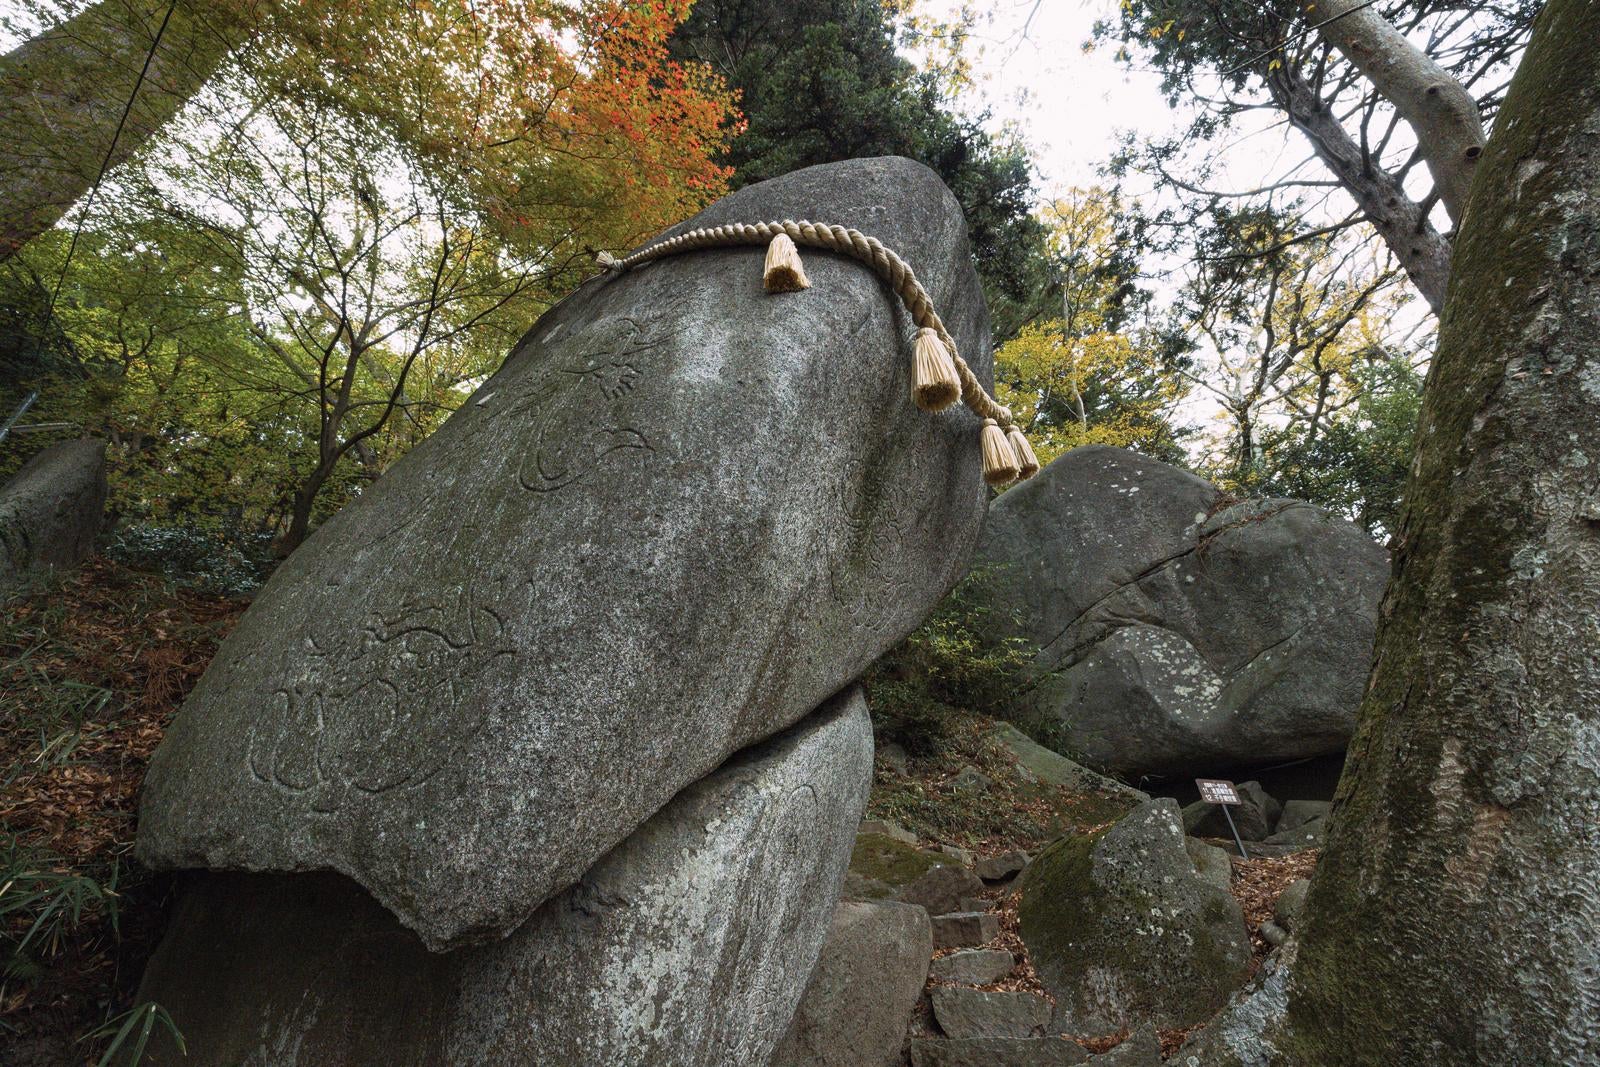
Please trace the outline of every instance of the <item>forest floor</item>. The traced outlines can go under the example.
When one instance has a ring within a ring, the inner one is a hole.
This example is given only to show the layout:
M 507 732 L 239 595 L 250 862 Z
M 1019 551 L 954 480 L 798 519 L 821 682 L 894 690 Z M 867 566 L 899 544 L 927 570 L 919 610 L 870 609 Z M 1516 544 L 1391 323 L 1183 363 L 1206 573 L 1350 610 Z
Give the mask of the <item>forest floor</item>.
M 170 719 L 243 609 L 244 601 L 186 592 L 163 579 L 96 558 L 77 571 L 6 603 L 0 618 L 0 848 L 0 1062 L 95 1062 L 116 1031 L 161 927 L 169 880 L 146 872 L 132 857 L 136 799 L 146 766 Z
M 878 759 L 866 818 L 892 821 L 917 835 L 919 848 L 936 849 L 943 845 L 969 850 L 980 859 L 1016 850 L 1032 855 L 1064 832 L 1091 832 L 1108 825 L 1124 808 L 1114 803 L 1108 813 L 1105 797 L 1026 781 L 994 734 L 995 720 L 954 709 L 945 719 L 941 744 L 900 764 Z M 1261 936 L 1261 926 L 1271 920 L 1278 897 L 1293 880 L 1310 877 L 1319 855 L 1315 849 L 1280 857 L 1243 859 L 1233 854 L 1232 842 L 1210 841 L 1230 852 L 1233 874 L 1230 890 L 1242 907 L 1253 951 L 1251 977 L 1274 947 Z M 1011 951 L 1017 963 L 1009 975 L 978 988 L 988 991 L 1030 992 L 1053 1000 L 1036 975 L 1018 930 L 1017 907 L 1020 896 L 1014 883 L 983 893 L 1000 920 L 1000 937 L 981 947 Z M 1169 1057 L 1202 1026 L 1158 1031 L 1164 1057 Z M 1108 1052 L 1130 1036 L 1129 1030 L 1077 1041 L 1090 1053 Z M 914 1032 L 935 1033 L 926 996 L 913 1023 Z M 962 787 L 960 777 L 967 768 L 975 769 L 990 781 L 980 790 Z M 930 977 L 928 989 L 939 983 Z
M 0 622 L 0 838 L 0 1062 L 95 1063 L 128 1014 L 140 973 L 162 930 L 171 880 L 143 869 L 132 856 L 137 795 L 147 764 L 169 721 L 248 602 L 183 590 L 164 578 L 96 558 L 74 573 L 8 602 Z M 1034 853 L 1062 832 L 1103 827 L 1122 809 L 1102 797 L 1026 781 L 994 736 L 994 720 L 958 712 L 937 749 L 892 765 L 879 759 L 867 816 L 894 821 L 916 834 L 925 847 L 954 846 L 984 857 L 1015 850 Z M 1258 964 L 1270 949 L 1259 933 L 1284 885 L 1311 872 L 1317 854 L 1309 851 L 1281 859 L 1234 860 L 1233 892 L 1243 906 Z M 991 988 L 1043 993 L 1016 930 L 1016 895 L 1006 888 L 987 892 L 1001 920 L 1000 946 L 1017 955 L 1017 969 Z M 1163 1051 L 1174 1051 L 1190 1031 L 1162 1032 Z M 959 781 L 970 767 L 988 780 L 979 790 Z M 1125 1034 L 1085 1042 L 1094 1052 L 1113 1047 Z

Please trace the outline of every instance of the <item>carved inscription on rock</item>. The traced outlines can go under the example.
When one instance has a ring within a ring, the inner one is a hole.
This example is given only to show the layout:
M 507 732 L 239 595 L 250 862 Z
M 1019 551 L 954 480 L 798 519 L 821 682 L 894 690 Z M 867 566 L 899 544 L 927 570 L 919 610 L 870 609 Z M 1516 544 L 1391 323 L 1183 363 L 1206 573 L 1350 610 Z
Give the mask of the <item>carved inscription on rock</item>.
M 309 633 L 300 654 L 286 655 L 285 676 L 294 678 L 273 692 L 266 712 L 253 724 L 248 741 L 248 764 L 255 779 L 291 793 L 310 793 L 314 811 L 337 812 L 350 789 L 376 794 L 427 781 L 477 734 L 492 709 L 491 703 L 473 698 L 473 691 L 510 669 L 518 651 L 506 638 L 506 621 L 494 602 L 499 582 L 469 583 L 435 597 L 411 599 L 389 612 L 372 612 L 355 633 Z

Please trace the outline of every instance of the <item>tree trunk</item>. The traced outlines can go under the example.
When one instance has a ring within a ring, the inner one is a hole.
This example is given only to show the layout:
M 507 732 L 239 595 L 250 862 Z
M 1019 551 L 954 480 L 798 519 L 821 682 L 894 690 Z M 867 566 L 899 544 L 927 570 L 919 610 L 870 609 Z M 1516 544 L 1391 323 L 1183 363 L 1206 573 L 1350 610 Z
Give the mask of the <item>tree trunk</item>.
M 169 120 L 218 68 L 232 40 L 242 39 L 244 21 L 232 7 L 203 0 L 179 0 L 169 9 L 168 0 L 102 0 L 0 58 L 0 214 L 0 263 L 57 221 L 90 188 L 109 154 L 109 167 L 124 161 Z M 141 86 L 112 150 L 113 137 L 136 84 Z M 139 82 L 148 55 L 149 68 Z
M 1325 0 L 1310 6 L 1309 17 L 1321 26 L 1321 32 L 1373 85 L 1381 96 L 1390 102 L 1412 128 L 1439 195 L 1452 221 L 1459 226 L 1476 164 L 1485 142 L 1481 116 L 1473 96 L 1436 62 L 1399 32 L 1366 0 Z
M 1434 314 L 1442 313 L 1450 270 L 1451 250 L 1449 242 L 1432 226 L 1422 205 L 1411 199 L 1397 179 L 1368 158 L 1332 112 L 1308 84 L 1284 67 L 1266 79 L 1271 93 L 1292 124 L 1306 136 L 1315 152 L 1346 190 L 1389 247 Z
M 1552 0 L 1541 15 L 1481 163 L 1455 253 L 1455 272 L 1425 399 L 1392 580 L 1384 601 L 1373 671 L 1310 902 L 1290 995 L 1284 1062 L 1310 1064 L 1600 1064 L 1600 613 L 1600 137 L 1600 0 Z

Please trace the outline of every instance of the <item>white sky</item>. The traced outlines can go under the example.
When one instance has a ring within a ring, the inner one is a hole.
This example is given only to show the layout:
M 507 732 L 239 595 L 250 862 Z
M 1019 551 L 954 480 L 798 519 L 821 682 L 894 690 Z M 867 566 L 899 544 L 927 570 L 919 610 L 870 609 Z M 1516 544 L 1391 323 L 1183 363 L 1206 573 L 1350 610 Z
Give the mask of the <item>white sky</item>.
M 1096 181 L 1095 168 L 1112 154 L 1120 132 L 1134 127 L 1146 132 L 1169 128 L 1173 119 L 1159 91 L 1159 76 L 1150 71 L 1129 70 L 1114 58 L 1114 47 L 1099 47 L 1085 54 L 1081 46 L 1091 38 L 1093 23 L 1116 12 L 1116 0 L 989 0 L 967 49 L 976 71 L 978 100 L 968 104 L 974 112 L 986 106 L 993 112 L 994 125 L 1012 121 L 1019 127 L 1044 179 L 1041 192 L 1047 195 L 1069 187 L 1087 185 Z M 927 0 L 929 14 L 954 5 L 947 0 Z

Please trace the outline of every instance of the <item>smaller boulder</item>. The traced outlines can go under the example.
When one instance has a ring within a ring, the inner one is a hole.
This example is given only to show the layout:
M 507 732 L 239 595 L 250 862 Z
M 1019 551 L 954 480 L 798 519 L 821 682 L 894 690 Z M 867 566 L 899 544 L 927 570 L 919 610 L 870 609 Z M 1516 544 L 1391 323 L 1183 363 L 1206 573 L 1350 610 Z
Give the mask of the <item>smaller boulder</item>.
M 957 846 L 946 844 L 940 844 L 937 849 L 940 854 L 944 855 L 966 867 L 972 867 L 975 862 L 975 854 L 969 850 Z
M 0 590 L 19 584 L 28 570 L 73 567 L 93 552 L 103 524 L 107 493 L 105 441 L 77 440 L 53 444 L 35 455 L 0 489 Z
M 1102 1034 L 1145 1022 L 1164 1027 L 1183 1027 L 1206 1020 L 1247 977 L 1252 953 L 1240 905 L 1228 892 L 1201 878 L 1186 848 L 1175 801 L 1163 797 L 1143 805 L 1106 830 L 1066 836 L 1045 848 L 1027 869 L 1019 909 L 1020 931 L 1040 979 L 1057 998 L 1058 1020 L 1067 1033 Z
M 934 945 L 936 949 L 970 948 L 986 944 L 999 936 L 999 917 L 991 913 L 974 911 L 938 915 L 931 918 Z
M 884 834 L 858 832 L 851 856 L 850 873 L 897 889 L 914 881 L 929 871 L 946 863 L 943 857 L 921 851 L 912 845 Z
M 1068 788 L 1077 793 L 1101 795 L 1115 809 L 1111 818 L 1150 798 L 1147 794 L 1110 777 L 1097 773 L 1034 741 L 1014 725 L 1002 723 L 990 734 L 991 738 L 1002 746 L 1016 762 L 1018 774 L 1026 780 Z
M 1030 858 L 1026 852 L 1013 850 L 1002 854 L 977 861 L 974 868 L 976 874 L 986 882 L 1000 882 L 1010 878 L 1021 872 L 1026 866 Z
M 998 981 L 1010 973 L 1015 965 L 1015 958 L 1010 951 L 992 949 L 965 949 L 933 960 L 929 972 L 932 977 L 944 981 L 973 985 L 983 985 Z
M 1327 801 L 1297 799 L 1286 801 L 1283 805 L 1282 811 L 1274 829 L 1275 834 L 1290 831 L 1318 819 L 1326 819 L 1331 813 L 1332 803 Z
M 1286 854 L 1307 849 L 1321 847 L 1325 832 L 1325 819 L 1318 818 L 1302 824 L 1292 829 L 1278 832 L 1267 837 L 1260 843 L 1281 850 L 1276 854 Z
M 932 989 L 931 998 L 934 1017 L 942 1031 L 950 1038 L 1023 1038 L 1044 1036 L 1051 1021 L 1051 1007 L 1048 1001 L 1031 993 L 987 992 L 963 987 L 941 986 Z
M 959 792 L 981 792 L 993 788 L 993 780 L 970 765 L 966 765 L 951 779 L 950 786 Z
M 906 774 L 909 769 L 909 758 L 905 749 L 897 743 L 889 743 L 879 747 L 876 752 L 876 762 L 886 768 L 900 774 Z
M 1035 1038 L 993 1038 L 951 1039 L 927 1038 L 912 1039 L 910 1050 L 912 1067 L 1075 1067 L 1090 1061 L 1086 1052 L 1074 1042 L 1058 1037 Z
M 985 886 L 976 874 L 964 867 L 953 865 L 935 866 L 899 890 L 898 899 L 905 903 L 918 905 L 926 909 L 930 915 L 941 915 L 962 910 L 962 902 L 965 897 L 982 892 Z
M 1248 841 L 1263 841 L 1273 833 L 1282 807 L 1280 803 L 1265 792 L 1258 782 L 1250 781 L 1236 786 L 1241 804 L 1229 806 L 1233 823 L 1241 839 Z M 1221 806 L 1199 801 L 1183 808 L 1183 822 L 1186 833 L 1196 837 L 1231 838 L 1233 834 Z
M 1309 879 L 1297 879 L 1282 890 L 1274 906 L 1274 919 L 1281 926 L 1288 930 L 1298 929 L 1305 907 L 1310 885 Z
M 899 1063 L 907 1022 L 921 994 L 928 972 L 928 960 L 932 950 L 931 927 L 926 912 L 909 904 L 885 903 L 841 903 L 835 910 L 827 941 L 791 1024 L 770 1061 L 770 1067 L 891 1067 Z

